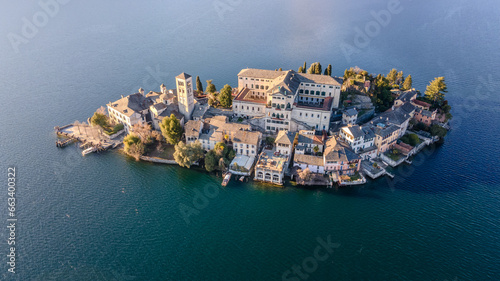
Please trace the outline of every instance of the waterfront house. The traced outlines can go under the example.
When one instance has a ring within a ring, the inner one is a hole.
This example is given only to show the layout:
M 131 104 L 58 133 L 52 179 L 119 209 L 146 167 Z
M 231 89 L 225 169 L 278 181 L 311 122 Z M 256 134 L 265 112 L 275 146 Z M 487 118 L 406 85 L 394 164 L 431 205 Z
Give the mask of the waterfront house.
M 427 125 L 429 127 L 436 118 L 437 110 L 431 111 L 419 108 L 415 113 L 414 118 L 415 121 L 423 123 Z
M 389 149 L 394 142 L 399 138 L 401 129 L 397 126 L 392 124 L 388 125 L 383 123 L 379 123 L 371 127 L 375 134 L 374 144 L 377 148 L 377 156 Z
M 289 155 L 284 155 L 274 149 L 270 150 L 264 150 L 260 153 L 259 157 L 255 166 L 255 175 L 254 179 L 260 181 L 267 182 L 279 185 L 283 184 L 284 175 L 286 170 L 288 169 L 289 159 Z
M 122 98 L 114 102 L 107 103 L 108 114 L 110 119 L 114 122 L 123 124 L 126 131 L 128 133 L 133 125 L 140 123 L 146 123 L 150 121 L 149 108 L 155 102 L 149 97 L 147 98 L 144 94 L 144 90 L 141 88 L 138 93 L 133 94 Z
M 324 166 L 324 160 L 322 156 L 318 156 L 301 154 L 294 154 L 293 164 L 294 168 L 296 166 L 301 168 L 299 169 L 305 170 L 307 167 L 312 173 L 323 174 L 324 174 L 325 171 Z
M 341 128 L 339 135 L 340 139 L 348 144 L 354 152 L 358 154 L 362 159 L 369 159 L 376 156 L 376 147 L 374 142 L 375 140 L 375 132 L 368 126 L 350 125 Z
M 421 109 L 425 110 L 429 110 L 431 106 L 432 105 L 423 101 L 417 100 L 416 99 L 412 101 L 412 104 L 418 108 Z
M 335 173 L 339 175 L 351 175 L 359 171 L 361 159 L 357 154 L 352 151 L 348 145 L 342 142 L 338 142 L 334 137 L 330 137 L 326 142 L 326 146 L 325 151 L 323 156 L 324 164 L 324 171 L 329 172 Z
M 296 134 L 288 131 L 279 131 L 279 132 L 275 140 L 276 152 L 277 150 L 280 154 L 288 156 L 288 157 L 291 156 L 293 149 L 294 142 Z
M 234 135 L 232 139 L 233 148 L 237 155 L 243 155 L 251 157 L 256 157 L 258 153 L 260 144 L 262 139 L 262 133 L 255 131 L 240 131 Z

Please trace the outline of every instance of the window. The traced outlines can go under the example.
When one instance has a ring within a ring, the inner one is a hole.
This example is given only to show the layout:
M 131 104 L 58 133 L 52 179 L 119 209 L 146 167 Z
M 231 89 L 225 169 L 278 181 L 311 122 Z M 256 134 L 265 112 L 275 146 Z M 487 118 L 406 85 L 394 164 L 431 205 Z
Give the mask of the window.
M 299 92 L 300 93 L 302 94 L 304 91 L 303 89 L 300 89 Z
M 320 91 L 316 91 L 316 95 L 320 95 Z
M 301 111 L 300 116 L 302 116 L 302 112 Z
M 321 92 L 321 95 L 324 96 L 327 94 L 325 92 Z
M 305 90 L 305 94 L 309 94 L 309 90 Z

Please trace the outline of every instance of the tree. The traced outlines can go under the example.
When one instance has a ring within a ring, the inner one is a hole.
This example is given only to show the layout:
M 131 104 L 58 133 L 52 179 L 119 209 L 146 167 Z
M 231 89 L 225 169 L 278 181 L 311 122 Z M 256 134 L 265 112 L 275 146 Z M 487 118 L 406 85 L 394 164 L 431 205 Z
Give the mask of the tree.
M 444 100 L 445 96 L 446 91 L 447 93 L 447 88 L 444 77 L 438 77 L 431 81 L 430 83 L 427 87 L 425 93 L 426 98 L 432 101 L 436 104 L 441 105 L 441 104 Z
M 278 71 L 282 71 L 282 70 L 281 66 L 278 70 Z
M 301 65 L 298 70 L 298 73 L 303 73 L 304 71 L 303 72 L 303 68 Z
M 178 143 L 181 137 L 183 132 L 183 128 L 181 126 L 180 121 L 176 118 L 174 114 L 170 114 L 172 115 L 163 119 L 160 125 L 160 127 L 162 134 L 168 143 L 174 145 Z
M 315 68 L 315 74 L 321 75 L 322 73 L 322 67 L 320 63 L 318 63 L 320 62 L 316 63 Z
M 313 150 L 316 155 L 319 151 L 319 147 L 317 146 L 316 145 L 313 149 Z
M 175 146 L 174 158 L 177 163 L 182 167 L 190 168 L 191 165 L 203 157 L 203 150 L 201 145 L 198 141 L 187 145 L 183 142 L 178 142 Z
M 103 127 L 103 128 L 107 126 L 108 124 L 108 120 L 106 115 L 98 112 L 95 112 L 93 116 L 91 117 L 91 121 L 90 119 L 92 125 L 97 125 Z
M 214 80 L 207 80 L 206 83 L 207 81 L 207 86 L 206 90 L 208 93 L 212 93 L 212 94 L 216 92 L 216 88 L 214 84 L 211 82 Z
M 394 84 L 396 82 L 397 74 L 397 70 L 393 68 L 389 73 L 388 72 L 387 78 L 390 83 L 390 84 Z
M 403 83 L 404 78 L 403 73 L 403 71 L 401 71 L 397 73 L 396 82 L 395 80 L 396 84 L 400 85 L 399 84 Z
M 332 74 L 332 67 L 330 63 L 327 68 L 326 67 L 324 75 L 326 75 L 331 76 Z
M 430 132 L 432 136 L 437 136 L 441 138 L 442 138 L 447 135 L 447 130 L 439 125 L 435 124 L 433 124 L 430 129 Z
M 305 181 L 309 181 L 311 176 L 311 172 L 309 168 L 307 168 L 303 170 L 298 174 L 301 179 L 305 182 Z
M 197 90 L 199 93 L 203 93 L 203 86 L 199 77 L 198 75 L 196 79 L 196 84 Z
M 305 60 L 304 62 L 302 70 L 302 73 L 306 73 L 307 65 Z
M 145 148 L 141 141 L 140 137 L 132 133 L 131 133 L 125 137 L 123 141 L 124 145 L 124 150 L 128 155 L 133 156 L 136 160 L 140 160 L 140 156 L 144 154 Z
M 213 150 L 210 150 L 205 156 L 205 169 L 209 172 L 210 172 L 214 171 L 217 167 L 218 162 L 218 158 Z
M 214 106 L 215 100 L 213 98 L 209 98 L 208 101 L 208 105 L 210 106 Z
M 269 136 L 267 137 L 266 137 L 265 141 L 267 145 L 273 145 L 275 141 L 275 139 Z
M 411 75 L 408 75 L 404 81 L 403 86 L 403 90 L 410 90 L 412 87 L 412 79 Z
M 318 62 L 316 62 L 312 64 L 311 65 L 307 71 L 307 73 L 312 74 L 322 74 L 322 68 L 320 63 Z
M 230 108 L 232 105 L 232 88 L 227 83 L 222 90 L 221 90 L 218 98 L 221 106 L 226 108 Z
M 151 144 L 153 141 L 152 129 L 150 125 L 146 123 L 137 123 L 132 126 L 131 131 L 140 137 L 142 143 L 146 145 Z
M 224 156 L 224 153 L 227 148 L 226 144 L 222 142 L 218 142 L 214 147 L 214 151 L 217 156 L 222 157 Z

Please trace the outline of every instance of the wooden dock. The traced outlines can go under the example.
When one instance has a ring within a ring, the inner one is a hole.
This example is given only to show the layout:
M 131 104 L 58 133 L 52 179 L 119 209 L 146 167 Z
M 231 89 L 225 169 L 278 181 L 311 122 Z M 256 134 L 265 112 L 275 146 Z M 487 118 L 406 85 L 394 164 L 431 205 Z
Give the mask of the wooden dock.
M 81 123 L 77 121 L 77 122 L 60 127 L 55 127 L 54 129 L 58 137 L 67 138 L 65 139 L 60 139 L 56 140 L 56 146 L 61 148 L 66 146 L 71 143 L 76 142 L 80 142 L 82 143 L 78 146 L 86 151 L 83 155 L 94 152 L 100 152 L 105 151 L 109 149 L 113 149 L 117 147 L 122 143 L 118 140 L 113 140 L 108 137 L 102 133 L 102 131 L 97 128 L 84 123 Z

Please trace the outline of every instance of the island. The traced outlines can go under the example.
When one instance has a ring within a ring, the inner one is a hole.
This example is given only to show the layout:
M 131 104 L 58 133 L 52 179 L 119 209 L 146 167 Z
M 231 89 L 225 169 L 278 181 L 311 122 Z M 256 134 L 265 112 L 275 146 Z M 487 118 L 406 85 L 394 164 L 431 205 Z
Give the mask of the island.
M 225 186 L 232 178 L 244 181 L 254 180 L 282 187 L 288 179 L 299 185 L 335 187 L 365 184 L 368 177 L 374 179 L 382 176 L 395 177 L 388 169 L 405 163 L 411 165 L 413 156 L 430 144 L 441 143 L 450 128 L 451 108 L 445 99 L 446 85 L 443 77 L 438 77 L 431 81 L 424 94 L 412 87 L 412 78 L 393 68 L 387 75 L 370 73 L 358 67 L 345 70 L 343 78 L 332 76 L 332 65 L 328 66 L 323 73 L 321 64 L 316 62 L 308 68 L 306 63 L 296 71 L 278 69 L 272 70 L 245 68 L 237 74 L 237 88 L 226 85 L 218 92 L 211 80 L 207 80 L 205 92 L 199 76 L 194 83 L 191 75 L 183 73 L 175 77 L 175 87 L 169 90 L 163 83 L 158 91 L 146 91 L 142 88 L 136 93 L 125 96 L 100 108 L 87 121 L 54 128 L 59 137 L 55 144 L 60 148 L 79 141 L 83 155 L 123 146 L 123 152 L 139 161 L 148 161 L 198 169 L 223 175 Z

